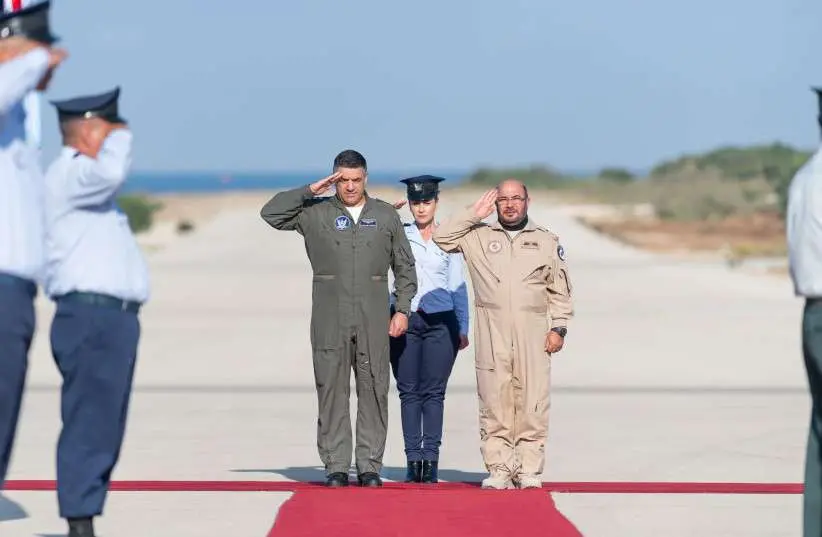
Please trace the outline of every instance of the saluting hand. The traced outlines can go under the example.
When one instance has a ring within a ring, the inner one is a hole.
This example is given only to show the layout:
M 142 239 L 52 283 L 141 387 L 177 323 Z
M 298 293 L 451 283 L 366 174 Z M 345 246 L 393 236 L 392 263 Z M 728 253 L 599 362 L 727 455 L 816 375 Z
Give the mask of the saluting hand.
M 564 342 L 564 338 L 554 331 L 549 331 L 546 337 L 545 347 L 545 351 L 551 354 L 559 352 L 563 348 Z
M 494 188 L 483 194 L 477 202 L 473 205 L 474 214 L 478 217 L 482 219 L 486 218 L 494 212 L 496 208 L 495 202 L 497 198 L 497 189 Z
M 396 209 L 399 209 L 403 207 L 407 202 L 407 200 L 405 199 L 401 199 L 396 201 L 391 205 Z
M 310 185 L 310 189 L 313 195 L 318 195 L 323 194 L 329 190 L 331 186 L 338 182 L 342 175 L 340 172 L 336 172 Z

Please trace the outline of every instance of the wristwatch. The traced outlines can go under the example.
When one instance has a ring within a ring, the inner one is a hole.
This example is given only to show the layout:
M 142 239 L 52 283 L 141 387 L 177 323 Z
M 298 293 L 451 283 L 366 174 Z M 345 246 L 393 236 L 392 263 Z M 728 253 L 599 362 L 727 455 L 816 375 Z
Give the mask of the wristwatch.
M 555 327 L 550 330 L 555 332 L 564 338 L 566 336 L 567 332 L 567 328 L 565 327 Z

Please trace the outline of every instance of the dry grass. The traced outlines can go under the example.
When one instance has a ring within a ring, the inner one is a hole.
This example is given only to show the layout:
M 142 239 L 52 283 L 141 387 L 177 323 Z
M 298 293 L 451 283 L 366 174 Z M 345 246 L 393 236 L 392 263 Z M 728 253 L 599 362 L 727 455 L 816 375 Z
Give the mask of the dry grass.
M 648 219 L 626 219 L 614 220 L 580 219 L 585 224 L 599 232 L 636 247 L 658 252 L 680 252 L 721 253 L 730 259 L 743 259 L 749 257 L 770 257 L 785 255 L 785 230 L 783 220 L 774 213 L 754 213 L 745 215 L 738 215 L 710 221 L 667 221 L 654 218 Z

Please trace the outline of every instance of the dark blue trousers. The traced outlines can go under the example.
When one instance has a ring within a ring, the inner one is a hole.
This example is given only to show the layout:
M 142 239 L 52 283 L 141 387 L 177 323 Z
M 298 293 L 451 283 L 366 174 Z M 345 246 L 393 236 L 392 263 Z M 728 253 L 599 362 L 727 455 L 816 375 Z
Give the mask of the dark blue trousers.
M 13 450 L 28 364 L 28 354 L 35 329 L 35 316 L 33 300 L 36 295 L 36 284 L 0 273 L 0 489 L 3 488 Z
M 457 355 L 459 343 L 459 329 L 457 317 L 453 311 L 432 314 L 417 312 L 410 313 L 407 333 L 398 338 L 391 338 L 391 363 L 401 402 L 401 416 L 406 456 L 409 461 L 438 461 L 443 429 L 444 400 L 447 384 Z
M 118 460 L 124 435 L 140 334 L 140 325 L 137 314 L 101 305 L 62 302 L 58 299 L 57 308 L 51 330 L 51 343 L 54 359 L 63 378 L 61 405 L 62 428 L 57 445 L 57 492 L 60 516 L 64 518 L 94 517 L 102 514 L 112 472 Z

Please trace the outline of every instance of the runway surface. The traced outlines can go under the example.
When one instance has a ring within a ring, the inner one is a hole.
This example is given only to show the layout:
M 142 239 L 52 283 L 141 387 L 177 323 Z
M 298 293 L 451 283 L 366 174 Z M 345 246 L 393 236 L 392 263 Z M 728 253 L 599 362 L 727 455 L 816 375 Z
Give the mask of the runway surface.
M 565 349 L 552 360 L 553 393 L 545 481 L 555 483 L 606 483 L 605 489 L 551 493 L 558 509 L 587 537 L 783 536 L 800 535 L 801 497 L 795 493 L 801 481 L 809 406 L 799 340 L 801 306 L 786 278 L 740 274 L 720 265 L 668 258 L 639 252 L 607 240 L 576 223 L 567 210 L 534 200 L 531 216 L 561 235 L 575 288 L 576 319 L 571 323 Z M 143 313 L 143 337 L 127 437 L 115 479 L 119 481 L 228 481 L 297 482 L 322 480 L 315 437 L 316 406 L 308 336 L 311 276 L 300 236 L 274 231 L 259 219 L 259 206 L 226 211 L 208 225 L 149 256 L 154 297 Z M 266 536 L 291 486 L 273 485 L 274 490 L 150 491 L 113 491 L 98 526 L 101 536 Z M 54 445 L 59 431 L 59 378 L 47 345 L 53 307 L 40 299 L 38 325 L 21 424 L 9 480 L 54 480 Z M 479 453 L 472 345 L 460 354 L 447 393 L 441 479 L 452 482 L 479 481 L 484 475 Z M 65 535 L 65 524 L 58 518 L 55 493 L 49 490 L 9 490 L 0 497 L 0 534 L 11 537 Z M 398 481 L 405 472 L 398 399 L 392 388 L 385 478 Z M 720 483 L 711 489 L 675 491 L 637 488 L 634 483 Z M 443 217 L 474 199 L 446 193 L 439 214 Z M 721 483 L 765 489 L 741 491 Z

